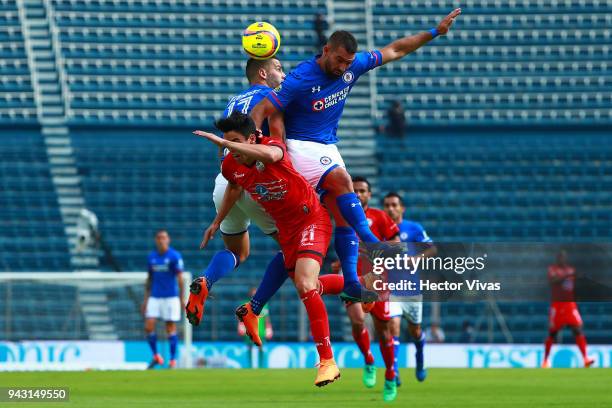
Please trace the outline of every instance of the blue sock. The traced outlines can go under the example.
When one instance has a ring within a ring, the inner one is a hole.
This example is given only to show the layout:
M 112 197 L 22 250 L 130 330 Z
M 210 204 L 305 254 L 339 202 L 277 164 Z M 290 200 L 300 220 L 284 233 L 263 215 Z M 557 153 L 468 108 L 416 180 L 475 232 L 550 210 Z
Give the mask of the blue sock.
M 363 209 L 359 200 L 355 193 L 347 193 L 336 197 L 336 202 L 339 210 L 344 218 L 351 226 L 354 229 L 361 240 L 366 243 L 376 243 L 380 241 L 371 231 Z
M 394 354 L 394 365 L 393 367 L 395 372 L 398 373 L 398 357 L 400 346 L 400 340 L 398 336 L 393 336 Z
M 157 337 L 155 332 L 154 332 L 147 335 L 147 341 L 150 347 L 153 354 L 156 355 L 157 353 Z
M 170 346 L 170 359 L 175 361 L 177 353 L 178 337 L 176 333 L 172 333 L 174 334 L 169 335 L 168 339 Z
M 267 267 L 261 282 L 250 302 L 253 312 L 258 315 L 260 314 L 263 307 L 278 290 L 283 284 L 288 277 L 288 275 L 284 265 L 284 260 L 282 252 L 278 252 L 276 256 L 271 260 Z
M 344 278 L 344 283 L 345 287 L 358 281 L 357 270 L 357 265 L 359 253 L 359 240 L 353 229 L 349 227 L 335 227 L 335 239 L 334 243 L 335 249 L 340 261 Z
M 421 334 L 420 338 L 414 341 L 414 342 L 416 349 L 416 353 L 415 353 L 417 369 L 422 369 L 424 364 L 423 357 L 423 350 L 425 343 L 425 339 L 426 337 L 424 332 L 421 332 Z
M 206 279 L 207 289 L 210 289 L 214 283 L 229 273 L 239 265 L 239 259 L 230 250 L 225 249 L 216 253 L 211 260 L 203 275 Z

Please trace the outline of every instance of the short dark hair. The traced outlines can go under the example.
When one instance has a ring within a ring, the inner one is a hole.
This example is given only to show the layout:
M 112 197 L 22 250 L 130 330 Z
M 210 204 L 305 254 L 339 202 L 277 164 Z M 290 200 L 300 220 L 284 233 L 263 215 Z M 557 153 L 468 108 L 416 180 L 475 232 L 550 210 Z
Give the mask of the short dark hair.
M 371 185 L 367 178 L 360 176 L 355 176 L 351 178 L 353 183 L 359 182 L 363 182 L 367 184 L 368 191 L 371 191 Z
M 251 117 L 245 114 L 238 111 L 233 111 L 228 117 L 220 119 L 215 122 L 215 127 L 224 133 L 231 131 L 235 131 L 241 134 L 246 137 L 256 133 L 256 127 L 254 122 Z
M 401 206 L 404 207 L 405 207 L 404 202 L 402 198 L 398 193 L 394 192 L 389 192 L 388 194 L 384 196 L 383 201 L 384 204 L 384 200 L 388 198 L 397 198 L 399 201 Z
M 329 38 L 327 43 L 332 49 L 336 49 L 337 47 L 342 46 L 348 53 L 353 54 L 357 52 L 358 44 L 356 39 L 350 32 L 342 30 L 334 32 Z
M 265 69 L 268 64 L 274 59 L 272 58 L 262 60 L 258 60 L 253 58 L 249 58 L 246 65 L 245 72 L 247 79 L 252 82 L 258 79 L 258 73 L 260 69 Z
M 154 237 L 158 237 L 156 236 L 161 233 L 166 233 L 168 236 L 169 234 L 167 230 L 168 229 L 162 228 L 160 228 L 155 231 Z

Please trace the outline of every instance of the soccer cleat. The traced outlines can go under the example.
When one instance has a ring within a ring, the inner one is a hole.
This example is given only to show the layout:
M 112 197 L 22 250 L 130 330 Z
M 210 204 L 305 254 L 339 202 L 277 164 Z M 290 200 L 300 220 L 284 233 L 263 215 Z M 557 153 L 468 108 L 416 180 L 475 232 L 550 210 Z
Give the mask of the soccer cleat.
M 584 367 L 587 368 L 591 367 L 595 362 L 595 359 L 590 358 L 586 358 L 584 361 Z
M 424 367 L 424 362 L 423 351 L 421 350 L 422 351 L 417 351 L 415 354 L 416 365 L 415 370 L 415 375 L 417 379 L 419 382 L 423 382 L 426 378 L 427 374 L 427 370 Z
M 351 283 L 345 283 L 343 290 L 340 294 L 340 298 L 344 301 L 359 302 L 374 302 L 378 300 L 378 294 L 375 292 L 367 289 L 357 282 L 353 282 Z
M 247 334 L 254 344 L 261 347 L 262 345 L 262 341 L 259 335 L 259 318 L 252 310 L 250 303 L 245 303 L 237 308 L 235 312 L 237 317 L 244 325 Z
M 363 378 L 362 376 L 364 386 L 368 388 L 372 388 L 375 386 L 377 378 L 376 377 L 376 366 L 373 364 L 367 364 L 364 366 L 363 373 Z
M 333 358 L 331 359 L 322 359 L 318 365 L 318 370 L 314 385 L 318 387 L 321 387 L 333 382 L 339 378 L 340 378 L 340 372 Z
M 177 361 L 175 359 L 171 359 L 169 362 L 169 368 L 171 369 L 175 369 L 177 365 Z
M 375 302 L 369 302 L 365 303 L 363 302 L 361 303 L 362 311 L 365 313 L 370 313 L 373 308 L 374 308 L 375 304 Z
M 208 296 L 208 290 L 206 284 L 206 279 L 203 277 L 198 277 L 190 285 L 190 293 L 188 301 L 185 307 L 187 319 L 191 325 L 198 326 L 200 323 L 203 316 L 205 303 Z
M 386 378 L 385 381 L 383 391 L 383 400 L 386 402 L 390 402 L 395 400 L 397 396 L 397 387 L 395 379 L 387 380 Z
M 163 365 L 164 361 L 160 354 L 155 354 L 153 357 L 152 361 L 149 364 L 147 368 L 148 369 L 152 369 L 158 365 Z
M 541 368 L 550 368 L 550 363 L 548 359 L 544 359 L 542 363 Z

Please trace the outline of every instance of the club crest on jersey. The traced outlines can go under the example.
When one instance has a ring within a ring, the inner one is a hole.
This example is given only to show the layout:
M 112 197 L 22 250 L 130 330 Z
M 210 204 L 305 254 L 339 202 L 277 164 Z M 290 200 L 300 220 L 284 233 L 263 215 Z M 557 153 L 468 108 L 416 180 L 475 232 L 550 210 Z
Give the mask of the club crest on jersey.
M 255 168 L 256 166 L 257 171 L 262 172 L 265 170 L 265 164 L 259 161 L 256 161 Z
M 369 226 L 371 227 L 373 223 L 373 220 L 368 218 L 367 220 L 368 226 Z
M 320 159 L 320 163 L 323 165 L 327 166 L 327 165 L 331 164 L 332 160 L 327 156 L 322 156 Z
M 349 84 L 353 81 L 354 77 L 354 73 L 353 75 L 352 71 L 347 71 L 343 74 L 342 78 L 345 83 Z
M 406 232 L 402 232 L 401 234 L 400 232 L 400 238 L 403 242 L 404 241 L 408 239 L 408 234 Z
M 325 106 L 325 104 L 324 99 L 319 99 L 312 102 L 312 110 L 317 112 L 320 111 L 324 110 Z

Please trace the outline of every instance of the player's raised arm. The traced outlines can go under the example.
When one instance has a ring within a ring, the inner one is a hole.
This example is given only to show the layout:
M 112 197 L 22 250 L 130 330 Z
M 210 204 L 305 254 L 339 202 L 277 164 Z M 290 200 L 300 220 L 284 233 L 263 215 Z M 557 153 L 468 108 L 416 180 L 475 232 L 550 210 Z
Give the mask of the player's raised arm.
M 193 132 L 195 134 L 211 141 L 220 147 L 229 149 L 233 153 L 237 153 L 248 159 L 259 161 L 265 164 L 272 163 L 281 160 L 284 154 L 282 148 L 275 146 L 253 144 L 246 142 L 228 140 L 207 132 L 197 130 Z M 253 134 L 251 136 L 253 139 L 257 136 Z
M 264 120 L 270 117 L 273 113 L 277 112 L 276 106 L 272 104 L 268 98 L 264 98 L 251 110 L 250 115 L 254 122 L 257 129 L 261 129 Z M 272 128 L 271 131 L 272 134 Z
M 389 44 L 380 50 L 382 57 L 382 64 L 383 64 L 400 59 L 416 50 L 439 35 L 443 35 L 447 34 L 454 21 L 455 18 L 460 15 L 462 9 L 456 8 L 439 23 L 437 27 L 427 31 L 399 39 Z

